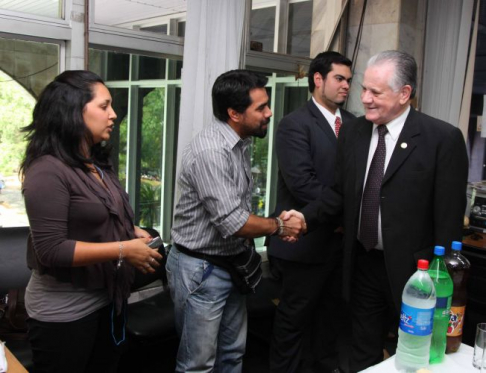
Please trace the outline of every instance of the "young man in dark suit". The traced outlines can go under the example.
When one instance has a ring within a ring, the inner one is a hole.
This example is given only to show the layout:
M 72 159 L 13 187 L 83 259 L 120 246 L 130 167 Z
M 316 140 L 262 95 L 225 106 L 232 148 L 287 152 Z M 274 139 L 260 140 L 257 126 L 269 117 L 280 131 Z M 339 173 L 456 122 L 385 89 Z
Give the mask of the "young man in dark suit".
M 335 188 L 324 190 L 318 200 L 301 209 L 310 230 L 342 210 L 344 215 L 344 287 L 351 302 L 353 335 L 350 367 L 352 372 L 360 371 L 383 360 L 383 335 L 387 332 L 389 312 L 398 320 L 403 288 L 409 277 L 415 272 L 418 258 L 431 259 L 434 245 L 441 245 L 449 248 L 453 240 L 461 240 L 463 220 L 466 204 L 466 192 L 468 161 L 464 139 L 459 129 L 449 124 L 416 111 L 410 104 L 416 93 L 417 65 L 412 56 L 398 51 L 385 51 L 371 58 L 364 75 L 361 98 L 365 109 L 365 116 L 342 128 L 338 148 Z M 300 214 L 292 211 L 287 216 Z M 382 172 L 377 172 L 378 164 Z
M 303 237 L 295 245 L 272 238 L 268 251 L 272 271 L 282 279 L 282 290 L 276 314 L 271 344 L 270 372 L 302 372 L 306 371 L 331 372 L 338 366 L 336 346 L 338 327 L 335 316 L 341 298 L 342 234 L 334 232 L 338 225 L 332 224 L 323 224 L 316 230 Z M 300 209 L 310 202 L 318 198 L 324 187 L 333 185 L 334 178 L 337 138 L 342 123 L 356 118 L 341 107 L 347 98 L 351 79 L 351 61 L 337 52 L 322 52 L 312 61 L 308 72 L 309 90 L 312 96 L 306 105 L 283 118 L 279 124 L 276 136 L 276 149 L 279 167 L 276 214 L 280 214 L 283 210 Z

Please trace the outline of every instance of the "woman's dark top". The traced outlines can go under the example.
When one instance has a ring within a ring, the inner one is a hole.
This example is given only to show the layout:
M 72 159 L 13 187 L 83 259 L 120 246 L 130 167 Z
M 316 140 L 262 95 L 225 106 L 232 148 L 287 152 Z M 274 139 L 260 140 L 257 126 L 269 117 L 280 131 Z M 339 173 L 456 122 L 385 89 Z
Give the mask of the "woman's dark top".
M 96 243 L 128 240 L 134 238 L 133 213 L 126 193 L 121 187 L 115 174 L 110 170 L 104 170 L 104 180 L 108 189 L 103 186 L 93 175 L 76 168 L 72 168 L 53 156 L 48 155 L 41 157 L 32 164 L 26 172 L 23 185 L 23 192 L 32 235 L 32 243 L 28 249 L 27 257 L 28 265 L 40 275 L 46 274 L 53 277 L 58 283 L 71 283 L 74 287 L 89 290 L 97 290 L 106 289 L 110 300 L 114 301 L 117 311 L 121 311 L 121 305 L 129 296 L 135 270 L 126 262 L 117 270 L 117 260 L 80 267 L 72 267 L 75 245 L 76 241 Z

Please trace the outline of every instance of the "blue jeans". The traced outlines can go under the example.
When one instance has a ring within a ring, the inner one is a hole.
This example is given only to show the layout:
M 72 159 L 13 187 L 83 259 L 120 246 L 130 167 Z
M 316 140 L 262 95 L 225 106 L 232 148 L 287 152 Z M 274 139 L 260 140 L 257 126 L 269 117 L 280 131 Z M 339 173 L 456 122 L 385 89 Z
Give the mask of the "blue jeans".
M 242 359 L 245 352 L 247 329 L 246 297 L 238 292 L 231 280 L 229 273 L 219 267 L 215 266 L 204 260 L 188 256 L 178 251 L 174 244 L 169 254 L 166 267 L 171 295 L 175 305 L 176 327 L 180 340 L 177 358 L 176 372 L 208 372 L 237 373 L 242 371 Z

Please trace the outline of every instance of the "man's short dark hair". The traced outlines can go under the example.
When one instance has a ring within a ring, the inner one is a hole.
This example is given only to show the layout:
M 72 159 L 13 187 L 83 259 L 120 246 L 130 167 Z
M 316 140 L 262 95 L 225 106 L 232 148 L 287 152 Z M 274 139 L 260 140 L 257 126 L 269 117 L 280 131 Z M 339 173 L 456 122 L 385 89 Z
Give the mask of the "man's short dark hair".
M 308 84 L 309 90 L 312 94 L 315 88 L 314 79 L 314 73 L 320 73 L 325 80 L 327 75 L 332 69 L 332 64 L 344 65 L 350 67 L 352 64 L 351 60 L 337 52 L 331 51 L 326 51 L 318 54 L 312 61 L 309 68 L 308 77 Z
M 266 76 L 247 70 L 231 70 L 220 75 L 216 80 L 212 89 L 212 103 L 214 116 L 221 121 L 226 122 L 229 120 L 228 109 L 230 108 L 242 114 L 252 103 L 250 95 L 250 90 L 257 88 L 264 88 L 268 80 Z

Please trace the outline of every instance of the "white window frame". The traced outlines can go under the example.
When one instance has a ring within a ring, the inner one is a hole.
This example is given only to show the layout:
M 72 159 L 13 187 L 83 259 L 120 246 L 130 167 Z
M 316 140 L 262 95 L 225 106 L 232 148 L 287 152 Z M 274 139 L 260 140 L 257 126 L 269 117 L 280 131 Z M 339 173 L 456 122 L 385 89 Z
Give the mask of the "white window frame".
M 48 39 L 64 40 L 71 40 L 72 35 L 71 34 L 72 31 L 69 20 L 66 20 L 66 15 L 70 15 L 72 7 L 71 1 L 64 1 L 64 19 L 39 16 L 36 15 L 0 9 L 0 32 L 4 33 L 13 34 L 12 30 L 15 30 L 15 34 Z
M 128 53 L 142 54 L 151 53 L 151 55 L 156 54 L 165 58 L 182 58 L 183 52 L 184 38 L 172 35 L 170 35 L 178 22 L 185 21 L 184 13 L 176 13 L 169 16 L 157 17 L 156 20 L 160 19 L 169 25 L 168 30 L 169 35 L 160 35 L 150 32 L 98 24 L 94 20 L 94 4 L 95 0 L 85 0 L 90 1 L 89 12 L 89 44 L 119 48 L 133 51 Z M 147 25 L 154 25 L 152 20 L 147 22 Z

